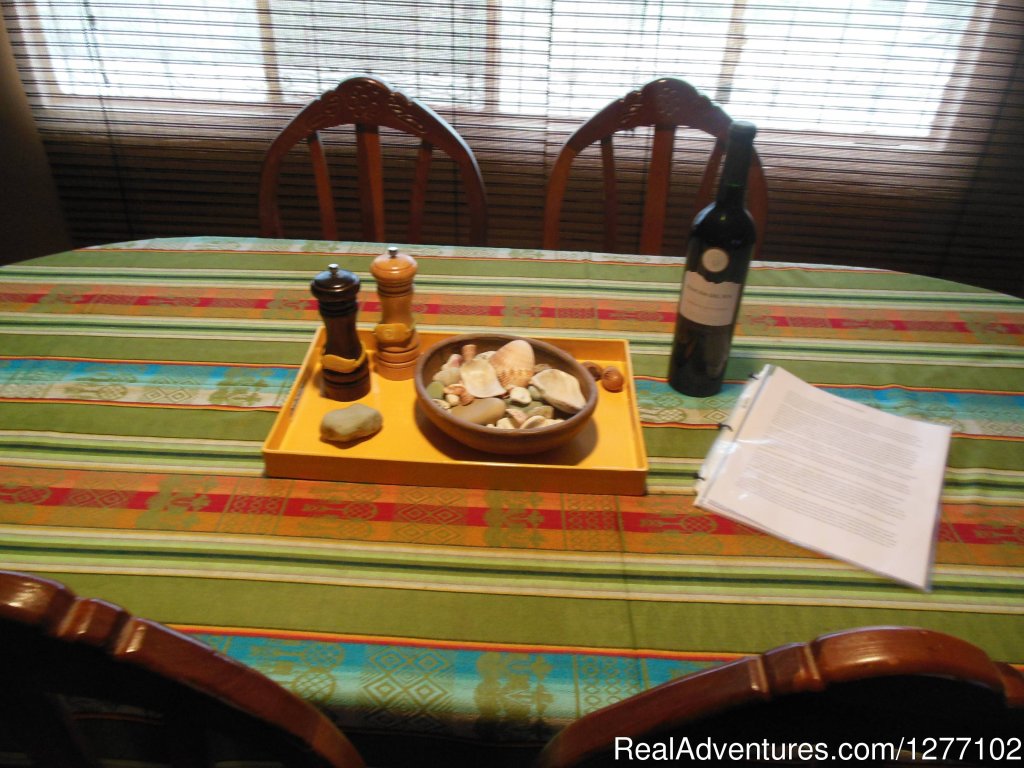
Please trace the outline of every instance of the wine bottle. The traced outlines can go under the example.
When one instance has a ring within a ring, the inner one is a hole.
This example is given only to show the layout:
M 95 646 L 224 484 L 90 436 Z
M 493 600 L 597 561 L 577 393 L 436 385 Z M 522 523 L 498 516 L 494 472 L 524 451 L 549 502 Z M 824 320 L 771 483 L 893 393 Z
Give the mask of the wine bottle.
M 724 167 L 716 200 L 697 214 L 694 219 L 687 247 L 686 264 L 678 309 L 668 378 L 671 386 L 683 394 L 704 397 L 717 393 L 721 387 L 729 354 L 741 297 L 756 239 L 755 224 L 745 206 L 746 187 L 756 127 L 750 122 L 734 121 L 729 129 Z

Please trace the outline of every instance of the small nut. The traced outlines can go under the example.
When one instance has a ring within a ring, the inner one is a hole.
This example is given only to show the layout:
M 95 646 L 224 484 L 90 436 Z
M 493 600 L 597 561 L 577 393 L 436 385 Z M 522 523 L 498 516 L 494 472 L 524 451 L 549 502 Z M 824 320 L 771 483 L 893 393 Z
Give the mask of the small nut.
M 589 372 L 595 381 L 600 379 L 602 375 L 602 367 L 596 363 L 589 361 L 585 361 L 581 363 L 583 368 Z
M 609 366 L 602 371 L 600 379 L 602 385 L 608 392 L 618 392 L 622 390 L 624 386 L 624 376 L 615 366 Z

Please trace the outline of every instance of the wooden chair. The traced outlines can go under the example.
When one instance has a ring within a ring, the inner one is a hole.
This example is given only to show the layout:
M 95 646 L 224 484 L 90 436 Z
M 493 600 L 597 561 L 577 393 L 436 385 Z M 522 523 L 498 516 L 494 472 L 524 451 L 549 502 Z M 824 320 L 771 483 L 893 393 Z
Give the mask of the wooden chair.
M 308 144 L 313 168 L 323 238 L 338 240 L 333 192 L 320 131 L 334 126 L 355 125 L 359 195 L 362 208 L 362 239 L 384 243 L 386 235 L 382 159 L 379 128 L 384 127 L 410 134 L 420 139 L 410 199 L 409 228 L 404 242 L 419 243 L 421 238 L 429 172 L 434 147 L 447 154 L 457 166 L 468 207 L 471 245 L 484 245 L 487 238 L 487 204 L 483 180 L 473 152 L 451 125 L 429 108 L 373 77 L 355 76 L 347 79 L 306 106 L 282 129 L 267 151 L 261 171 L 259 198 L 261 237 L 282 237 L 283 233 L 278 202 L 279 178 L 283 159 L 292 147 L 304 140 Z
M 137 618 L 104 600 L 80 598 L 57 581 L 0 570 L 0 754 L 21 754 L 39 768 L 94 768 L 117 758 L 164 766 L 213 766 L 235 760 L 259 762 L 259 766 L 361 768 L 365 765 L 352 744 L 318 710 L 269 679 L 194 640 L 151 621 Z
M 1010 665 L 991 662 L 984 652 L 969 643 L 941 633 L 915 628 L 882 627 L 852 630 L 820 637 L 812 642 L 792 644 L 674 680 L 584 716 L 553 737 L 543 751 L 535 768 L 576 768 L 630 764 L 622 751 L 615 760 L 615 737 L 651 744 L 674 735 L 677 748 L 685 735 L 691 745 L 706 742 L 752 744 L 764 739 L 777 744 L 824 744 L 835 760 L 841 744 L 890 744 L 859 764 L 890 765 L 910 757 L 910 739 L 916 739 L 916 759 L 925 764 L 990 765 L 989 740 L 1024 736 L 1024 676 Z M 931 738 L 959 738 L 947 764 L 935 759 L 943 754 L 944 745 L 922 758 Z M 807 764 L 813 761 L 797 756 L 760 760 L 753 752 L 743 764 Z M 983 755 L 974 739 L 982 739 Z M 902 739 L 902 755 L 896 753 Z
M 547 187 L 542 245 L 546 249 L 558 249 L 562 210 L 572 163 L 583 150 L 596 142 L 600 142 L 604 191 L 604 249 L 608 252 L 621 252 L 618 231 L 619 207 L 613 139 L 614 133 L 652 125 L 654 133 L 647 175 L 639 250 L 642 254 L 661 254 L 663 246 L 674 145 L 678 127 L 689 127 L 713 136 L 716 140 L 697 190 L 695 210 L 678 218 L 685 230 L 694 215 L 715 198 L 716 178 L 724 154 L 730 116 L 687 83 L 674 78 L 663 78 L 651 82 L 611 103 L 579 127 L 563 145 L 552 168 Z M 765 231 L 767 215 L 767 188 L 760 160 L 755 150 L 753 155 L 747 194 L 747 205 L 757 226 L 758 240 L 754 256 L 758 255 Z

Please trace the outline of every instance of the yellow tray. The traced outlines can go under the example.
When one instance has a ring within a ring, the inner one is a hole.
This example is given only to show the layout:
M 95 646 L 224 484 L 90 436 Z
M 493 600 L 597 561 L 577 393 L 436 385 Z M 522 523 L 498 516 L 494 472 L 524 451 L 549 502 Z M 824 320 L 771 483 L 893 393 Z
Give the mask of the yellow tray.
M 532 336 L 557 346 L 580 360 L 616 366 L 623 372 L 627 387 L 615 394 L 598 387 L 598 403 L 590 424 L 565 446 L 540 454 L 505 458 L 471 449 L 443 434 L 419 413 L 412 379 L 396 382 L 371 373 L 371 391 L 358 401 L 379 410 L 383 417 L 383 429 L 372 437 L 345 446 L 320 440 L 319 423 L 328 411 L 350 405 L 323 397 L 319 390 L 320 356 L 325 330 L 322 326 L 312 341 L 296 381 L 263 446 L 266 474 L 275 477 L 395 484 L 636 495 L 644 495 L 648 464 L 642 436 L 627 340 L 612 339 L 573 339 Z M 360 338 L 370 357 L 372 372 L 375 365 L 374 338 L 371 331 L 360 330 Z M 422 350 L 454 334 L 420 332 Z

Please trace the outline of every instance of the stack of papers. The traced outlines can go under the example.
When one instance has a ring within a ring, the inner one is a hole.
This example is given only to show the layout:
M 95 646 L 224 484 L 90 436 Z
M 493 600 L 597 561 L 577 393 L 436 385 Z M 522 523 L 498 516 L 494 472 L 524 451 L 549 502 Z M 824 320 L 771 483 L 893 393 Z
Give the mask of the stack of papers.
M 890 414 L 822 391 L 771 364 L 749 382 L 706 459 L 697 488 L 697 505 L 822 553 L 922 589 L 928 588 L 939 514 L 940 497 L 951 434 L 951 428 Z

